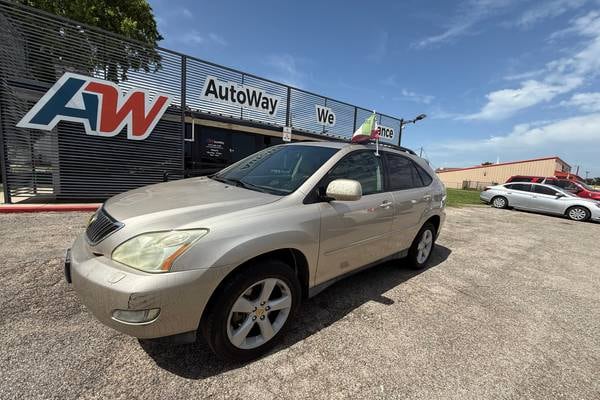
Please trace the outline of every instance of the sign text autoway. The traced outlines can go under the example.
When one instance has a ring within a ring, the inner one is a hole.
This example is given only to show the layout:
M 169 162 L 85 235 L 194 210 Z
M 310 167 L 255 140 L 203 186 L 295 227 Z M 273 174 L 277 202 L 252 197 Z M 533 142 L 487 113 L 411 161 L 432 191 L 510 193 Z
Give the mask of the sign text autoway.
M 239 106 L 267 113 L 272 116 L 276 115 L 280 101 L 279 97 L 267 93 L 260 89 L 253 87 L 232 82 L 221 81 L 212 76 L 207 76 L 201 95 L 204 100 L 213 101 Z

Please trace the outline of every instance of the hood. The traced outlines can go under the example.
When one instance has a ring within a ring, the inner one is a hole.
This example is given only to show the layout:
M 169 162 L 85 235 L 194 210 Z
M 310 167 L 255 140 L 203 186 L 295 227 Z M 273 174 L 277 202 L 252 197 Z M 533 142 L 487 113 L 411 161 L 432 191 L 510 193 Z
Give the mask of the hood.
M 151 217 L 157 220 L 169 220 L 175 225 L 212 217 L 270 203 L 279 200 L 279 196 L 264 193 L 229 185 L 204 177 L 198 177 L 147 186 L 120 194 L 110 199 L 105 203 L 104 208 L 111 216 L 119 221 L 124 221 L 137 217 Z

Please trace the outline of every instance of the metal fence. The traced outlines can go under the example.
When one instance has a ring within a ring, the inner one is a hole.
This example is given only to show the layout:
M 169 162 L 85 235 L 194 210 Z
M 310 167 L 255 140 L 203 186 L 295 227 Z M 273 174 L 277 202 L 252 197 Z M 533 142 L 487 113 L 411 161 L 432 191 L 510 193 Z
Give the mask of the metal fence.
M 166 171 L 184 171 L 185 117 L 216 117 L 276 129 L 290 126 L 297 133 L 340 139 L 349 139 L 356 128 L 370 114 L 369 110 L 165 49 L 149 47 L 145 44 L 28 7 L 0 0 L 0 154 L 5 201 L 15 196 L 37 196 L 55 198 L 86 198 L 103 199 L 126 190 L 161 181 Z M 17 128 L 16 124 L 64 72 L 73 72 L 116 82 L 123 91 L 135 88 L 144 89 L 153 96 L 160 92 L 172 96 L 171 105 L 147 139 L 142 141 L 126 140 L 124 131 L 113 137 L 101 137 L 86 135 L 81 123 L 60 122 L 53 131 Z M 278 111 L 272 114 L 231 104 L 206 100 L 202 92 L 208 77 L 214 77 L 221 81 L 250 86 L 279 99 Z M 315 117 L 315 105 L 330 108 L 336 115 L 335 126 L 320 125 Z M 395 134 L 392 144 L 400 145 L 400 119 L 379 113 L 378 123 L 393 129 Z M 181 172 L 170 172 L 171 179 L 184 176 Z
M 456 189 L 471 190 L 481 191 L 486 188 L 484 187 L 496 185 L 499 183 L 492 182 L 474 181 L 468 180 L 458 182 L 444 182 L 444 185 L 448 188 Z

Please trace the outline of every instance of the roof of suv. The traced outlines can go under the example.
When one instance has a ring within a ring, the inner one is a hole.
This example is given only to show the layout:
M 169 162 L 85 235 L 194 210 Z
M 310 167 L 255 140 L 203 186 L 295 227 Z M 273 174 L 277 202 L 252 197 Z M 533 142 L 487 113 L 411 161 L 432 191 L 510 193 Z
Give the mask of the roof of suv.
M 290 146 L 303 145 L 325 147 L 340 149 L 351 147 L 370 149 L 375 149 L 376 147 L 375 143 L 360 144 L 344 142 L 332 141 L 307 141 L 303 142 L 286 143 L 285 145 L 292 145 Z M 417 155 L 411 150 L 403 147 L 391 146 L 385 143 L 380 143 L 380 150 L 394 151 L 399 152 L 409 153 L 413 155 Z

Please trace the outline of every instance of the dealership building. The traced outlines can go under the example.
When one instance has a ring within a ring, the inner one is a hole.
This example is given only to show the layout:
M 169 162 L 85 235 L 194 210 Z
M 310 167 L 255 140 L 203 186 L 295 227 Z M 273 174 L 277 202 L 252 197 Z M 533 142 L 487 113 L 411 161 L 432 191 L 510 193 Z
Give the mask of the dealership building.
M 503 183 L 512 176 L 523 175 L 521 176 L 554 177 L 565 178 L 571 176 L 575 176 L 571 172 L 571 166 L 557 156 L 548 157 L 501 163 L 481 165 L 463 168 L 438 168 L 436 172 L 438 176 L 447 187 L 454 188 L 468 188 L 479 189 L 487 185 Z
M 360 107 L 165 49 L 149 47 L 142 43 L 31 8 L 0 0 L 0 155 L 4 202 L 31 197 L 46 200 L 100 200 L 130 189 L 167 180 L 212 173 L 261 149 L 288 141 L 349 140 L 353 132 L 373 111 Z M 400 146 L 402 120 L 391 116 L 376 114 L 383 142 Z

